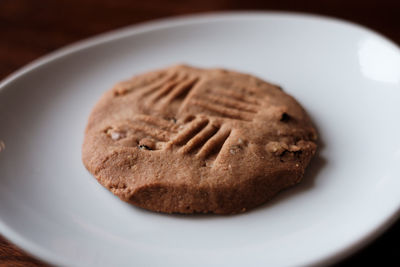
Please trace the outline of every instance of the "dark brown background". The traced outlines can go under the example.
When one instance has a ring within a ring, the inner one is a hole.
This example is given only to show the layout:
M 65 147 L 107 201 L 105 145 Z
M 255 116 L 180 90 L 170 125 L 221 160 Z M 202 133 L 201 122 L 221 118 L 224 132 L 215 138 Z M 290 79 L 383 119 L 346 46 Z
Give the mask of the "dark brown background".
M 400 45 L 400 0 L 388 1 L 380 0 L 320 0 L 300 1 L 290 0 L 259 1 L 247 0 L 243 1 L 223 0 L 179 1 L 144 0 L 140 1 L 96 0 L 75 0 L 65 1 L 43 0 L 0 0 L 0 80 L 14 71 L 33 60 L 58 48 L 84 38 L 120 27 L 154 19 L 177 15 L 222 10 L 274 10 L 297 11 L 315 13 L 346 19 L 364 25 L 382 33 Z M 392 266 L 400 266 L 400 220 L 393 226 L 386 233 L 362 251 L 340 263 L 339 266 L 349 266 L 365 264 Z M 27 254 L 0 236 L 0 266 L 41 266 L 45 265 Z

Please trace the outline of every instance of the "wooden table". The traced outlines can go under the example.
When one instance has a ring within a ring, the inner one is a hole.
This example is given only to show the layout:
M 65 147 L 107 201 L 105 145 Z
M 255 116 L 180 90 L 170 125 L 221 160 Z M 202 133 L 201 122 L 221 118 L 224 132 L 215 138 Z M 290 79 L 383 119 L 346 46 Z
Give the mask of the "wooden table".
M 382 33 L 400 45 L 400 0 L 389 1 L 381 0 L 333 0 L 291 1 L 287 0 L 261 1 L 248 0 L 244 1 L 234 0 L 173 1 L 151 0 L 140 1 L 122 0 L 57 0 L 0 0 L 0 79 L 4 78 L 11 73 L 33 60 L 56 49 L 81 39 L 124 26 L 153 19 L 177 15 L 224 10 L 284 10 L 316 13 L 345 19 L 364 25 Z M 344 266 L 349 266 L 365 264 L 400 266 L 399 251 L 400 253 L 400 220 L 383 235 L 366 248 L 337 265 Z M 0 236 L 0 266 L 47 266 L 30 256 Z

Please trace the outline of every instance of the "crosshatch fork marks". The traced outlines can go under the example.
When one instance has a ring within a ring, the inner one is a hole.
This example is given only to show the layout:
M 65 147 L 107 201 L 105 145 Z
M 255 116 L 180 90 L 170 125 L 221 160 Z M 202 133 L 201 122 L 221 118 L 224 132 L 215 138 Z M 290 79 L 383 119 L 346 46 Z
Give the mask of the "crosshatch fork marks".
M 200 77 L 195 75 L 191 75 L 185 72 L 175 72 L 145 87 L 138 89 L 139 95 L 142 98 L 147 99 L 151 105 L 155 110 L 161 110 L 165 107 L 171 104 L 175 101 L 179 103 L 179 105 L 184 102 L 187 96 L 198 83 L 200 81 Z
M 145 135 L 151 137 L 156 141 L 161 142 L 169 142 L 169 145 L 175 145 L 180 147 L 178 151 L 184 154 L 194 153 L 199 157 L 205 159 L 209 158 L 213 155 L 218 156 L 230 134 L 231 130 L 218 124 L 213 123 L 206 117 L 197 118 L 189 122 L 184 129 L 179 132 L 171 126 L 174 123 L 154 116 L 140 114 L 132 120 L 126 121 L 124 125 L 135 132 L 140 132 Z
M 152 94 L 152 93 L 156 92 L 167 85 L 172 82 L 174 82 L 174 80 L 178 78 L 178 74 L 180 74 L 176 72 L 172 72 L 168 75 L 167 75 L 163 78 L 155 81 L 155 82 L 148 85 L 144 87 L 139 89 L 142 97 L 145 97 Z
M 187 127 L 172 140 L 172 144 L 177 145 L 181 145 L 185 144 L 191 139 L 199 132 L 209 123 L 209 119 L 197 119 L 190 122 Z
M 198 98 L 196 99 L 192 99 L 189 104 L 200 107 L 204 110 L 209 111 L 213 113 L 215 113 L 222 117 L 225 117 L 233 119 L 248 121 L 252 121 L 253 118 L 255 114 L 254 112 L 249 112 L 235 108 L 230 108 L 232 107 L 225 106 L 220 103 L 215 103 L 207 101 Z
M 224 96 L 228 98 L 233 99 L 249 104 L 260 106 L 259 100 L 254 96 L 249 94 L 249 93 L 245 88 L 244 92 L 244 94 L 232 89 L 228 89 L 223 87 L 219 87 L 215 89 L 207 92 L 215 96 Z
M 181 98 L 179 99 L 185 99 L 186 97 L 192 89 L 193 88 L 195 87 L 199 80 L 199 77 L 195 77 L 188 79 L 175 87 L 166 98 L 166 102 L 170 103 L 171 102 L 175 99 Z
M 178 101 L 183 102 L 186 97 L 193 88 L 195 87 L 199 80 L 199 77 L 190 77 L 187 75 L 183 75 L 183 77 L 179 77 L 175 80 L 171 81 L 158 90 L 153 92 L 151 95 L 148 95 L 152 103 L 156 106 L 158 105 L 162 107 L 162 106 L 171 104 L 174 101 Z
M 215 132 L 213 136 L 209 139 L 205 143 L 199 151 L 197 155 L 201 158 L 208 158 L 214 155 L 218 156 L 219 153 L 222 149 L 226 141 L 229 137 L 231 133 L 231 129 L 227 129 L 219 128 L 217 132 Z
M 229 97 L 223 96 L 218 96 L 210 94 L 208 95 L 204 95 L 201 97 L 198 96 L 197 98 L 206 100 L 208 102 L 212 102 L 216 104 L 230 108 L 236 109 L 240 111 L 252 113 L 257 113 L 260 107 L 259 105 L 247 103 L 242 100 L 237 100 Z
M 140 89 L 150 90 L 150 91 L 160 87 L 161 86 L 167 81 L 173 78 L 176 74 L 177 73 L 172 73 L 164 72 L 160 74 L 159 75 L 159 76 L 144 84 L 134 85 L 132 85 L 131 81 L 122 82 L 116 85 L 114 89 L 114 96 L 122 96 L 127 94 L 136 89 Z
M 201 158 L 207 159 L 212 155 L 218 155 L 222 148 L 225 142 L 228 138 L 230 134 L 231 130 L 226 128 L 222 128 L 221 125 L 216 125 L 211 122 L 207 119 L 197 119 L 190 122 L 186 129 L 179 134 L 175 138 L 172 142 L 172 144 L 182 146 L 179 151 L 185 154 L 190 153 L 198 151 L 196 155 Z
M 188 153 L 194 150 L 199 147 L 200 147 L 210 138 L 218 131 L 219 127 L 212 124 L 213 123 L 208 123 L 205 127 L 186 143 L 186 145 L 182 147 L 182 152 L 184 153 Z
M 167 82 L 162 86 L 156 90 L 149 93 L 152 93 L 144 95 L 150 98 L 152 102 L 156 102 L 160 100 L 161 99 L 163 99 L 172 91 L 178 86 L 186 81 L 188 77 L 188 75 L 183 73 L 178 73 L 178 75 Z

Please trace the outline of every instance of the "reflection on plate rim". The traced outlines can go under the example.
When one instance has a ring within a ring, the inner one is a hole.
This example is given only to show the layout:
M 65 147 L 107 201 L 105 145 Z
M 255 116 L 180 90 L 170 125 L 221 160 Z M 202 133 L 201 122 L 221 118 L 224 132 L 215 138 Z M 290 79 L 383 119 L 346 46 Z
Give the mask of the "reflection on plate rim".
M 3 90 L 6 86 L 25 74 L 48 63 L 70 55 L 79 51 L 122 38 L 136 35 L 140 33 L 155 30 L 170 28 L 185 24 L 194 24 L 206 21 L 214 20 L 214 21 L 239 18 L 248 18 L 252 16 L 261 17 L 278 17 L 299 18 L 328 21 L 364 31 L 377 37 L 400 49 L 398 45 L 381 34 L 375 31 L 358 24 L 340 19 L 320 15 L 295 12 L 267 11 L 240 11 L 238 12 L 212 12 L 186 15 L 153 20 L 148 22 L 141 23 L 128 26 L 114 30 L 85 39 L 63 47 L 37 59 L 28 64 L 9 75 L 0 82 L 0 90 Z M 309 262 L 308 265 L 332 264 L 341 260 L 363 248 L 375 239 L 396 222 L 400 214 L 400 202 L 398 210 L 388 217 L 383 220 L 378 227 L 365 234 L 363 238 L 356 240 L 347 246 L 338 251 L 334 251 L 327 257 Z M 0 219 L 0 234 L 23 249 L 30 254 L 35 256 L 47 262 L 58 265 L 65 265 L 68 261 L 52 254 L 45 249 L 26 239 L 6 224 Z

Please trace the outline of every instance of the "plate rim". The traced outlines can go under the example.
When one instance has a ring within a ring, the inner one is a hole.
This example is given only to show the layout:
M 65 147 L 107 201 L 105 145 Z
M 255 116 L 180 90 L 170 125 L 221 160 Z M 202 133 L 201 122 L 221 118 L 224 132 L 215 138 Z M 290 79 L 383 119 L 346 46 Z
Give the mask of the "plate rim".
M 319 21 L 331 22 L 340 25 L 363 31 L 377 37 L 395 47 L 400 55 L 400 45 L 378 32 L 355 22 L 329 16 L 311 13 L 286 11 L 268 11 L 245 10 L 241 11 L 231 11 L 205 12 L 166 17 L 129 25 L 85 38 L 84 39 L 64 46 L 42 56 L 32 61 L 8 75 L 0 81 L 0 94 L 10 84 L 24 75 L 49 63 L 63 58 L 86 49 L 90 49 L 99 45 L 150 31 L 171 28 L 186 24 L 197 24 L 202 22 L 211 20 L 216 21 L 220 20 L 256 17 L 280 17 L 310 19 L 316 22 Z M 400 216 L 400 202 L 396 211 L 388 217 L 382 219 L 376 228 L 372 229 L 361 238 L 350 243 L 338 250 L 331 252 L 328 256 L 320 257 L 311 260 L 306 264 L 311 266 L 330 265 L 340 261 L 359 251 L 364 248 L 382 234 L 396 222 Z M 4 238 L 13 243 L 35 258 L 48 263 L 59 265 L 71 264 L 70 260 L 64 257 L 56 256 L 45 248 L 32 241 L 27 239 L 4 222 L 0 216 L 0 233 Z

